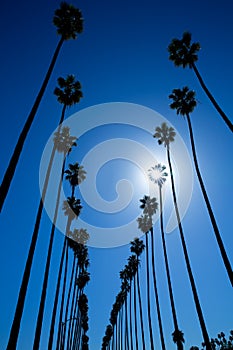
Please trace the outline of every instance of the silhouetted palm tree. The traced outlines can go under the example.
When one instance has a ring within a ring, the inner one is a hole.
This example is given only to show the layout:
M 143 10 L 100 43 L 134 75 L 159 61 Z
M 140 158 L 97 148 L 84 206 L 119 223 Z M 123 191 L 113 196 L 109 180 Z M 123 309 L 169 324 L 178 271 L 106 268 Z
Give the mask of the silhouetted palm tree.
M 185 240 L 179 212 L 176 194 L 172 167 L 170 155 L 170 143 L 174 141 L 175 131 L 172 127 L 168 127 L 166 123 L 162 123 L 161 127 L 156 127 L 154 137 L 158 139 L 158 144 L 163 144 L 166 148 L 171 180 L 173 199 L 177 220 L 182 246 L 188 274 L 190 282 L 194 300 L 199 321 L 201 327 L 203 338 L 207 346 L 207 350 L 211 350 L 211 347 L 207 330 L 197 291 L 192 271 Z
M 160 307 L 157 283 L 155 264 L 154 241 L 154 236 L 153 225 L 152 225 L 149 231 L 150 231 L 151 241 L 151 249 L 152 267 L 153 285 L 157 311 L 158 320 L 160 336 L 161 346 L 163 350 L 167 349 L 165 345 L 164 336 L 162 322 Z M 148 196 L 143 196 L 145 197 L 139 201 L 143 204 L 141 204 L 140 208 L 143 209 L 143 214 L 152 218 L 152 216 L 156 213 L 158 206 L 158 204 L 156 198 L 151 198 Z M 148 239 L 147 236 L 146 239 Z
M 178 115 L 185 116 L 187 119 L 190 137 L 192 151 L 194 163 L 197 175 L 208 212 L 214 231 L 215 235 L 221 254 L 222 258 L 230 280 L 232 287 L 233 285 L 233 273 L 232 268 L 225 249 L 217 224 L 205 187 L 204 182 L 201 175 L 197 158 L 196 149 L 195 145 L 193 132 L 190 115 L 193 111 L 196 105 L 195 92 L 188 89 L 188 87 L 185 87 L 181 89 L 174 89 L 172 93 L 168 97 L 174 101 L 170 105 L 171 108 L 176 110 Z
M 143 241 L 138 238 L 135 238 L 134 240 L 129 243 L 131 243 L 131 247 L 130 248 L 131 252 L 135 254 L 136 258 L 136 265 L 135 263 L 136 269 L 134 279 L 136 279 L 137 283 L 138 296 L 139 306 L 140 318 L 141 330 L 142 342 L 142 346 L 143 350 L 147 349 L 146 348 L 145 343 L 144 327 L 143 318 L 143 314 L 141 296 L 141 292 L 139 276 L 140 255 L 141 255 L 145 248 Z M 133 261 L 132 257 L 131 260 L 129 262 L 131 265 L 132 266 Z M 135 319 L 136 317 L 136 312 L 135 314 Z M 137 321 L 135 323 L 137 326 Z
M 69 169 L 65 171 L 66 176 L 65 179 L 68 180 L 72 189 L 72 196 L 74 195 L 74 191 L 76 186 L 78 186 L 81 182 L 85 180 L 86 176 L 86 172 L 83 167 L 84 166 L 79 165 L 77 161 L 76 163 L 72 164 L 69 164 Z
M 80 82 L 75 80 L 75 77 L 72 75 L 68 75 L 66 79 L 62 78 L 63 77 L 58 78 L 59 89 L 58 87 L 55 88 L 54 93 L 58 98 L 58 101 L 63 105 L 60 122 L 59 123 L 58 130 L 55 135 L 54 144 L 51 155 L 45 181 L 43 188 L 42 198 L 41 198 L 37 214 L 38 219 L 37 220 L 41 219 L 43 204 L 45 197 L 47 191 L 48 183 L 55 154 L 56 150 L 64 154 L 64 158 L 63 163 L 63 167 L 58 189 L 56 204 L 54 215 L 53 222 L 51 230 L 48 250 L 47 254 L 45 271 L 42 289 L 39 309 L 37 318 L 36 329 L 33 348 L 35 350 L 39 348 L 41 332 L 43 320 L 44 309 L 46 296 L 50 264 L 51 259 L 53 242 L 58 212 L 62 182 L 63 177 L 65 160 L 67 149 L 67 147 L 64 148 L 64 136 L 65 138 L 64 129 L 61 133 L 61 127 L 65 117 L 66 108 L 71 106 L 79 102 L 82 95 Z M 71 141 L 73 142 L 73 146 L 77 144 L 74 141 L 77 138 L 73 138 L 66 134 L 66 142 L 68 142 L 70 147 Z
M 173 335 L 173 340 L 177 345 L 177 350 L 183 350 L 183 344 L 184 340 L 183 333 L 179 330 L 176 312 L 174 299 L 171 280 L 170 276 L 170 272 L 168 260 L 166 244 L 165 237 L 163 221 L 163 213 L 162 190 L 162 185 L 165 183 L 167 174 L 165 171 L 166 167 L 161 165 L 160 163 L 149 169 L 149 177 L 152 182 L 158 185 L 159 189 L 160 216 L 160 224 L 162 241 L 163 251 L 165 263 L 166 273 L 170 300 L 173 319 L 175 337 L 175 339 Z M 182 333 L 182 338 L 181 336 Z
M 43 199 L 46 193 L 51 168 L 48 168 L 46 175 L 45 183 L 43 189 L 42 197 L 40 201 L 37 213 L 34 229 L 32 236 L 28 254 L 26 263 L 21 284 L 20 289 L 13 321 L 7 346 L 7 350 L 13 350 L 16 348 L 17 344 L 20 327 L 26 297 L 29 280 L 37 241 L 38 237 L 41 218 L 43 206 Z M 64 154 L 63 163 L 68 149 L 70 150 L 72 146 L 77 144 L 73 141 L 77 138 L 69 135 L 69 128 L 65 128 L 65 133 L 63 136 L 64 127 L 61 133 L 56 132 L 56 142 L 54 139 L 55 149 Z M 62 135 L 59 139 L 58 135 Z M 50 162 L 52 167 L 52 160 L 51 162 Z M 59 142 L 60 139 L 61 145 Z
M 53 21 L 54 24 L 57 28 L 57 32 L 61 37 L 56 48 L 49 67 L 39 92 L 30 113 L 29 114 L 22 130 L 19 137 L 12 156 L 3 178 L 3 180 L 0 189 L 0 213 L 1 211 L 13 178 L 24 144 L 32 124 L 41 101 L 48 83 L 57 59 L 59 53 L 61 48 L 64 41 L 77 38 L 77 34 L 81 33 L 83 29 L 83 19 L 80 10 L 76 8 L 72 5 L 67 4 L 66 2 L 62 2 L 59 9 L 55 10 Z
M 169 59 L 174 62 L 175 66 L 182 66 L 183 68 L 187 67 L 192 68 L 196 75 L 203 89 L 218 112 L 231 131 L 233 132 L 233 125 L 229 119 L 226 115 L 222 110 L 206 86 L 197 68 L 195 63 L 198 59 L 197 53 L 200 49 L 200 44 L 197 42 L 191 44 L 191 34 L 188 32 L 184 32 L 181 40 L 177 38 L 173 39 L 168 47 L 169 55 Z

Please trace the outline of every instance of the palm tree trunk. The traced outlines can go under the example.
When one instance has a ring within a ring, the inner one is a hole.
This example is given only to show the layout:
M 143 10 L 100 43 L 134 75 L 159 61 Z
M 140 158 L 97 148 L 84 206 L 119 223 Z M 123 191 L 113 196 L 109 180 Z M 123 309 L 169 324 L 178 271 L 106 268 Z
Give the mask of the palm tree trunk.
M 159 190 L 160 210 L 160 222 L 162 241 L 164 258 L 167 278 L 168 287 L 170 300 L 172 313 L 173 318 L 174 330 L 177 331 L 179 330 L 177 318 L 176 313 L 175 304 L 173 294 L 171 279 L 167 253 L 165 238 L 163 223 L 163 215 L 162 211 L 163 206 L 162 201 L 162 195 L 161 186 L 159 186 Z M 182 341 L 178 341 L 177 344 L 177 350 L 183 350 L 183 345 Z
M 129 350 L 129 339 L 128 324 L 128 299 L 126 295 L 125 304 L 125 350 Z
M 47 192 L 48 184 L 50 176 L 56 148 L 54 144 L 51 154 L 48 167 L 46 174 L 45 181 L 43 186 L 42 195 L 37 211 L 36 220 L 29 249 L 28 255 L 24 271 L 20 289 L 16 308 L 13 323 L 11 329 L 7 347 L 7 350 L 13 350 L 16 348 L 17 344 L 20 327 L 22 317 L 23 313 L 26 296 L 31 272 L 32 264 L 39 232 L 40 224 L 42 215 L 43 207 L 43 203 Z M 64 105 L 58 129 L 58 133 L 60 130 L 60 124 L 63 122 L 65 113 L 66 106 Z
M 138 336 L 137 319 L 137 312 L 136 295 L 136 274 L 134 277 L 134 322 L 135 336 L 136 350 L 138 350 Z
M 37 111 L 47 86 L 54 67 L 60 50 L 65 39 L 61 38 L 56 48 L 49 67 L 44 80 L 35 101 L 22 130 L 16 145 L 8 166 L 4 175 L 2 183 L 0 189 L 0 213 L 3 206 L 9 190 L 20 156 L 26 139 L 32 124 Z
M 151 350 L 154 350 L 153 331 L 152 330 L 151 310 L 150 301 L 150 284 L 149 267 L 149 253 L 148 236 L 148 231 L 146 234 L 146 267 L 147 285 L 147 310 L 148 316 L 149 326 L 150 342 Z
M 43 319 L 47 289 L 49 274 L 51 259 L 52 255 L 52 251 L 54 239 L 56 224 L 58 213 L 59 206 L 60 202 L 60 196 L 61 192 L 62 182 L 65 166 L 65 156 L 64 156 L 61 176 L 58 188 L 58 192 L 57 197 L 55 211 L 53 219 L 52 229 L 51 229 L 49 245 L 47 255 L 45 270 L 43 283 L 40 301 L 39 309 L 37 317 L 36 329 L 34 339 L 33 350 L 37 350 L 39 349 L 41 333 L 43 321 Z
M 69 250 L 68 244 L 68 240 L 66 236 L 66 245 L 65 262 L 64 275 L 63 282 L 63 286 L 61 300 L 60 310 L 59 319 L 58 330 L 57 341 L 56 350 L 59 350 L 59 347 L 61 343 L 61 338 L 62 332 L 61 334 L 62 326 L 62 321 L 64 305 L 65 297 L 66 285 L 68 266 L 68 248 Z
M 65 342 L 66 328 L 66 323 L 68 319 L 68 310 L 70 305 L 70 301 L 71 291 L 73 283 L 74 278 L 75 262 L 75 254 L 73 258 L 73 259 L 71 275 L 69 288 L 67 298 L 65 313 L 64 322 L 64 333 L 62 339 L 61 348 L 64 349 Z
M 67 345 L 67 349 L 69 348 L 71 333 L 71 329 L 73 329 L 73 322 L 74 322 L 73 318 L 75 317 L 74 312 L 75 303 L 76 289 L 77 289 L 75 281 L 76 281 L 78 275 L 79 269 L 78 261 L 77 260 L 76 269 L 74 283 L 73 289 L 73 293 L 71 305 L 70 315 L 69 317 L 71 321 L 70 320 L 68 332 Z
M 143 350 L 146 350 L 145 343 L 144 327 L 143 320 L 142 304 L 141 297 L 140 283 L 139 278 L 139 270 L 137 270 L 136 274 L 137 282 L 137 286 L 138 294 L 139 306 L 140 318 L 141 332 L 142 340 Z M 139 263 L 138 266 L 139 268 Z
M 198 163 L 193 133 L 191 121 L 189 114 L 186 114 L 188 123 L 192 151 L 193 155 L 194 163 L 197 175 L 204 198 L 207 208 L 208 212 L 214 231 L 215 235 L 221 254 L 222 258 L 230 280 L 232 287 L 233 285 L 233 273 L 232 268 L 225 249 L 215 218 L 205 187 L 203 182 Z
M 61 280 L 63 266 L 66 248 L 66 237 L 65 237 L 63 245 L 61 257 L 60 262 L 58 275 L 57 279 L 55 296 L 54 301 L 53 308 L 52 317 L 50 325 L 49 337 L 48 346 L 48 350 L 52 350 L 53 344 L 54 333 L 56 317 L 57 313 L 58 300 L 59 296 Z
M 130 280 L 130 298 L 129 302 L 130 306 L 130 325 L 129 323 L 130 329 L 130 338 L 131 350 L 133 350 L 133 337 L 132 322 L 133 322 L 132 317 L 132 280 Z
M 173 200 L 176 214 L 181 241 L 184 255 L 188 274 L 190 282 L 194 300 L 199 321 L 201 328 L 204 341 L 206 345 L 206 350 L 211 350 L 211 346 L 208 334 L 203 315 L 195 283 L 191 267 L 187 249 L 185 240 L 183 230 L 181 223 L 178 207 L 176 195 L 172 168 L 170 156 L 169 146 L 167 146 L 167 155 L 169 166 L 171 177 Z
M 154 244 L 154 234 L 153 229 L 152 227 L 150 231 L 151 233 L 151 243 L 152 261 L 152 269 L 153 281 L 154 289 L 156 304 L 158 320 L 159 330 L 160 334 L 160 338 L 162 350 L 166 350 L 164 338 L 162 322 L 160 307 L 159 300 L 158 292 L 156 275 L 155 268 L 155 263 Z
M 194 62 L 193 64 L 192 62 L 191 66 L 193 69 L 203 89 L 214 106 L 220 115 L 231 131 L 232 133 L 233 131 L 233 125 L 229 119 L 220 107 L 216 101 L 213 96 L 208 89 L 203 80 Z

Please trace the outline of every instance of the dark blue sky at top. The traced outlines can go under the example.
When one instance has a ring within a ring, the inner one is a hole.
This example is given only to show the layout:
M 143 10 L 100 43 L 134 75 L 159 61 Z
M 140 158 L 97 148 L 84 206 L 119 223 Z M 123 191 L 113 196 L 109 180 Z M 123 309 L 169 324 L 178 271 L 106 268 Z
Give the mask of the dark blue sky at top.
M 0 277 L 1 283 L 0 314 L 0 348 L 4 350 L 12 320 L 40 194 L 38 182 L 39 165 L 43 150 L 60 117 L 61 109 L 53 93 L 58 77 L 73 74 L 81 81 L 84 97 L 80 103 L 67 111 L 67 117 L 81 109 L 97 104 L 116 101 L 136 103 L 154 109 L 166 117 L 175 127 L 190 150 L 186 121 L 169 108 L 168 96 L 173 89 L 187 85 L 197 92 L 198 106 L 192 116 L 193 125 L 200 166 L 230 259 L 233 264 L 232 213 L 232 178 L 233 174 L 232 157 L 232 136 L 202 91 L 192 71 L 174 67 L 173 63 L 168 60 L 167 46 L 173 37 L 180 37 L 185 29 L 192 32 L 193 40 L 202 43 L 197 64 L 206 82 L 226 113 L 232 119 L 233 46 L 232 41 L 233 28 L 232 19 L 233 6 L 230 0 L 216 1 L 157 1 L 107 1 L 95 2 L 81 0 L 72 2 L 81 9 L 84 19 L 84 31 L 75 42 L 65 42 L 22 154 L 12 186 L 0 219 Z M 1 100 L 0 176 L 3 176 L 17 138 L 37 93 L 58 40 L 52 21 L 54 11 L 59 5 L 59 1 L 24 1 L 3 2 L 0 13 L 1 51 L 0 60 Z M 189 209 L 184 219 L 184 227 L 193 268 L 209 332 L 212 337 L 222 330 L 228 332 L 232 327 L 232 291 L 223 267 L 198 185 L 195 180 L 193 194 Z M 129 254 L 129 245 L 112 249 L 102 249 L 90 248 L 91 271 L 91 281 L 88 287 L 90 311 L 90 350 L 100 349 L 101 339 L 108 321 L 110 309 L 119 288 L 118 272 L 122 269 Z M 202 341 L 177 232 L 168 235 L 168 248 L 180 326 L 185 334 L 186 346 L 199 345 Z M 19 342 L 19 350 L 31 348 L 40 289 L 40 285 L 50 226 L 50 219 L 44 213 L 25 309 Z M 167 344 L 171 348 L 170 334 L 172 327 L 159 235 L 157 235 L 158 278 Z M 86 145 L 80 138 L 80 156 L 93 144 L 105 139 L 123 136 L 109 129 L 107 137 L 103 128 L 98 137 L 86 139 Z M 58 231 L 52 261 L 53 267 L 49 284 L 50 291 L 56 282 L 56 272 L 63 236 Z M 41 349 L 45 348 L 53 295 L 49 292 Z M 100 193 L 106 194 L 104 186 Z M 142 263 L 142 286 L 144 269 Z M 169 206 L 165 218 L 169 216 Z M 141 135 L 135 133 L 135 139 Z M 114 192 L 114 187 L 107 197 Z

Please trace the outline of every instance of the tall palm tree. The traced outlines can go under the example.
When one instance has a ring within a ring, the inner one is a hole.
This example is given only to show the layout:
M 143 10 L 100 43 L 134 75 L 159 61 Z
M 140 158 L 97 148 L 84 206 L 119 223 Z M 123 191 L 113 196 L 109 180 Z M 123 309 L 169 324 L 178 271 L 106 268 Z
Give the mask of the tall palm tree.
M 152 218 L 149 214 L 144 214 L 144 216 L 142 216 L 137 219 L 139 228 L 146 236 L 146 271 L 147 291 L 147 311 L 149 328 L 150 342 L 150 344 L 151 350 L 154 350 L 154 343 L 152 325 L 151 313 L 150 294 L 150 279 L 149 258 L 149 250 L 148 233 L 150 230 L 152 226 Z
M 141 328 L 142 346 L 143 350 L 145 350 L 146 349 L 145 342 L 144 328 L 143 317 L 143 313 L 142 306 L 140 285 L 139 276 L 139 272 L 140 256 L 144 250 L 145 248 L 143 241 L 138 238 L 135 238 L 134 240 L 129 243 L 131 243 L 131 247 L 130 248 L 131 252 L 135 254 L 136 256 L 136 276 L 133 278 L 136 278 L 137 282 L 138 298 L 139 304 L 140 320 Z M 132 257 L 130 261 L 129 261 L 131 264 L 131 266 L 133 262 Z M 135 316 L 136 318 L 136 313 Z
M 0 189 L 0 213 L 8 193 L 19 159 L 23 149 L 24 144 L 33 122 L 39 106 L 47 86 L 61 48 L 64 42 L 71 39 L 76 39 L 78 34 L 82 33 L 83 27 L 83 19 L 80 10 L 69 4 L 65 2 L 62 2 L 59 9 L 55 10 L 53 19 L 53 23 L 57 28 L 57 32 L 61 37 L 56 48 L 54 53 L 50 64 L 41 87 L 21 132 L 7 168 L 3 178 L 2 183 Z
M 173 339 L 177 346 L 177 350 L 183 350 L 183 344 L 184 340 L 183 333 L 179 330 L 176 312 L 174 299 L 171 280 L 168 259 L 166 244 L 165 237 L 163 221 L 163 210 L 162 191 L 162 187 L 166 180 L 166 176 L 168 175 L 165 171 L 166 167 L 159 163 L 150 169 L 149 170 L 149 177 L 152 182 L 158 185 L 159 191 L 160 218 L 160 225 L 162 241 L 163 250 L 165 265 L 167 280 L 171 307 L 173 319 L 175 338 L 173 335 Z
M 208 89 L 203 80 L 199 72 L 195 63 L 198 59 L 197 53 L 200 49 L 200 44 L 197 42 L 191 44 L 191 33 L 185 31 L 181 39 L 174 38 L 168 47 L 169 55 L 169 59 L 174 62 L 175 66 L 182 66 L 183 68 L 188 67 L 192 69 L 195 73 L 203 89 L 214 106 L 228 127 L 233 133 L 233 125 L 229 119 L 220 107 Z
M 48 181 L 51 169 L 47 171 L 47 172 L 41 200 L 39 205 L 34 228 L 25 267 L 21 284 L 15 312 L 7 347 L 7 350 L 13 350 L 16 348 L 17 344 L 20 327 L 28 287 L 34 255 L 37 241 L 38 237 L 43 205 L 43 199 L 45 195 L 47 189 Z M 73 145 L 77 144 L 73 141 L 77 138 L 69 135 L 69 128 L 63 128 L 61 133 L 57 132 L 55 133 L 54 142 L 57 151 L 62 152 L 66 155 Z M 65 156 L 62 158 L 65 159 Z
M 168 127 L 166 123 L 162 123 L 161 127 L 156 127 L 154 137 L 158 139 L 158 143 L 161 145 L 163 143 L 166 148 L 167 152 L 167 156 L 169 167 L 171 179 L 172 193 L 173 197 L 173 201 L 175 209 L 180 237 L 188 274 L 190 282 L 194 300 L 195 305 L 199 321 L 202 332 L 203 338 L 206 344 L 206 349 L 211 350 L 211 346 L 203 314 L 201 307 L 197 290 L 195 282 L 192 271 L 189 257 L 185 240 L 179 212 L 174 180 L 170 154 L 170 143 L 173 142 L 176 134 L 174 129 L 172 127 Z
M 160 336 L 161 346 L 163 350 L 165 350 L 166 349 L 164 337 L 160 307 L 157 283 L 155 264 L 154 241 L 154 236 L 153 225 L 152 225 L 149 231 L 150 231 L 151 241 L 151 248 L 152 268 L 153 284 L 154 288 L 154 292 L 156 304 L 158 320 Z M 139 208 L 143 209 L 143 214 L 151 217 L 156 213 L 158 206 L 158 204 L 156 198 L 151 198 L 148 196 L 143 196 L 145 197 L 139 201 L 142 203 Z M 147 236 L 146 239 L 148 239 Z
M 190 115 L 193 111 L 197 103 L 195 97 L 195 92 L 190 90 L 186 85 L 183 89 L 173 89 L 173 92 L 168 97 L 174 101 L 169 106 L 177 111 L 177 115 L 181 115 L 186 117 L 188 124 L 190 138 L 193 157 L 195 168 L 200 185 L 203 196 L 205 201 L 208 212 L 214 231 L 215 235 L 220 251 L 222 258 L 230 280 L 232 287 L 233 285 L 233 271 L 225 249 L 217 223 L 212 209 L 210 201 L 207 194 L 198 163 L 196 149 L 195 145 L 192 125 Z
M 68 135 L 65 136 L 64 129 L 61 134 L 61 127 L 65 117 L 66 108 L 71 106 L 79 102 L 82 95 L 80 82 L 76 80 L 73 75 L 68 75 L 65 80 L 63 77 L 58 78 L 58 85 L 60 86 L 55 88 L 54 93 L 57 97 L 58 101 L 63 105 L 62 111 L 57 133 L 55 134 L 54 143 L 50 159 L 43 191 L 41 200 L 39 206 L 37 215 L 41 221 L 42 210 L 43 206 L 43 202 L 47 191 L 48 183 L 54 158 L 56 150 L 63 153 L 64 157 L 63 162 L 63 167 L 58 189 L 56 204 L 52 226 L 51 230 L 48 250 L 47 254 L 45 270 L 43 283 L 39 308 L 37 318 L 36 331 L 34 339 L 34 350 L 39 348 L 40 339 L 43 320 L 44 309 L 47 290 L 48 279 L 53 246 L 54 236 L 58 212 L 59 206 L 61 189 L 67 148 L 64 148 L 64 136 L 70 147 L 70 141 L 75 141 L 75 137 L 70 139 Z M 73 142 L 73 146 L 77 144 Z

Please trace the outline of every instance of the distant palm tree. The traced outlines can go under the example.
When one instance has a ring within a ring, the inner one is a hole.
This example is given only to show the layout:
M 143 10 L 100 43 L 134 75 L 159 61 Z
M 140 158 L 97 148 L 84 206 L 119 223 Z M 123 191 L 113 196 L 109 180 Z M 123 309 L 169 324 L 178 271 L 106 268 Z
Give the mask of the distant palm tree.
M 196 75 L 203 89 L 214 106 L 224 121 L 233 133 L 233 125 L 229 119 L 226 115 L 222 110 L 206 86 L 197 68 L 195 63 L 198 59 L 197 53 L 200 49 L 200 45 L 198 42 L 194 43 L 191 43 L 191 33 L 187 32 L 184 32 L 181 40 L 177 38 L 173 39 L 168 47 L 169 55 L 169 59 L 174 62 L 175 66 L 182 66 L 183 68 L 187 67 L 192 68 Z
M 131 252 L 135 254 L 136 258 L 136 265 L 135 263 L 136 269 L 134 278 L 137 282 L 138 298 L 139 304 L 140 320 L 141 328 L 142 346 L 143 350 L 147 349 L 146 348 L 145 341 L 144 329 L 143 316 L 142 304 L 141 297 L 141 290 L 140 286 L 139 273 L 140 257 L 145 248 L 143 241 L 138 238 L 135 238 L 134 240 L 129 243 L 131 243 L 131 247 L 130 248 Z M 132 256 L 130 261 L 129 262 L 132 267 L 133 261 L 133 257 L 135 256 Z M 135 314 L 135 319 L 136 317 L 136 312 Z M 136 323 L 137 325 L 137 320 Z
M 68 180 L 71 186 L 72 190 L 72 196 L 74 195 L 75 187 L 79 185 L 81 182 L 85 180 L 86 176 L 86 172 L 83 167 L 84 166 L 79 165 L 77 161 L 76 163 L 72 164 L 69 164 L 69 169 L 65 171 L 66 176 L 65 179 Z
M 179 330 L 176 312 L 174 299 L 171 280 L 168 259 L 166 244 L 165 237 L 163 221 L 163 212 L 162 191 L 162 187 L 165 182 L 168 175 L 165 171 L 166 167 L 159 163 L 150 169 L 149 170 L 149 177 L 152 182 L 158 185 L 159 189 L 160 216 L 160 224 L 162 241 L 166 272 L 170 300 L 173 319 L 175 337 L 173 335 L 173 339 L 177 346 L 177 350 L 183 350 L 183 344 L 184 340 L 183 333 Z
M 58 78 L 58 82 L 59 88 L 55 87 L 54 94 L 58 97 L 58 101 L 63 105 L 60 122 L 55 136 L 54 143 L 46 175 L 46 179 L 43 187 L 42 196 L 39 206 L 37 216 L 39 216 L 39 221 L 42 214 L 43 203 L 47 190 L 49 179 L 54 158 L 56 150 L 64 155 L 63 163 L 63 167 L 59 184 L 58 189 L 56 204 L 52 226 L 51 230 L 48 250 L 47 254 L 45 271 L 42 289 L 39 309 L 37 318 L 36 331 L 35 335 L 33 348 L 34 350 L 39 349 L 40 339 L 43 320 L 44 309 L 46 296 L 50 264 L 56 224 L 59 206 L 60 196 L 66 155 L 70 150 L 67 151 L 67 147 L 64 147 L 64 138 L 66 138 L 66 142 L 68 142 L 70 147 L 71 142 L 73 142 L 73 146 L 76 145 L 75 140 L 77 138 L 71 138 L 64 133 L 64 128 L 62 132 L 61 131 L 62 124 L 64 120 L 66 108 L 71 106 L 79 102 L 82 95 L 80 82 L 76 80 L 73 75 L 68 75 L 65 80 L 63 77 Z
M 77 38 L 77 34 L 81 33 L 83 29 L 83 19 L 80 10 L 76 8 L 72 5 L 67 4 L 66 2 L 62 2 L 59 9 L 55 10 L 53 21 L 54 24 L 57 28 L 57 32 L 61 37 L 56 48 L 49 67 L 39 92 L 37 96 L 33 106 L 29 114 L 22 130 L 19 137 L 11 158 L 8 166 L 4 175 L 0 189 L 0 213 L 8 193 L 19 159 L 22 152 L 25 141 L 29 132 L 34 119 L 43 96 L 47 86 L 54 67 L 59 53 L 61 48 L 64 41 Z
M 152 267 L 152 272 L 153 280 L 154 292 L 156 304 L 158 320 L 160 336 L 161 346 L 163 350 L 167 349 L 166 348 L 165 344 L 163 328 L 161 315 L 159 299 L 157 284 L 156 272 L 155 265 L 154 240 L 154 234 L 153 225 L 152 225 L 149 231 L 150 231 L 151 241 L 151 245 Z M 143 196 L 145 197 L 139 201 L 143 204 L 141 204 L 140 208 L 143 209 L 143 214 L 148 216 L 152 218 L 152 217 L 156 212 L 158 208 L 158 204 L 156 198 L 151 198 L 148 196 Z M 148 241 L 147 232 L 146 234 L 146 238 Z
M 161 127 L 156 127 L 154 137 L 158 139 L 158 143 L 161 145 L 163 143 L 166 148 L 171 180 L 173 199 L 177 220 L 180 237 L 183 251 L 187 269 L 192 291 L 197 313 L 202 332 L 203 338 L 206 344 L 206 349 L 211 350 L 211 346 L 206 326 L 198 295 L 197 290 L 194 279 L 188 254 L 187 248 L 185 240 L 179 212 L 177 199 L 176 195 L 175 186 L 171 161 L 170 154 L 170 143 L 173 142 L 176 134 L 174 129 L 172 127 L 168 127 L 166 123 L 162 123 Z
M 172 93 L 168 97 L 174 101 L 170 105 L 171 108 L 176 110 L 178 115 L 185 116 L 187 119 L 190 137 L 193 157 L 195 168 L 202 192 L 206 205 L 211 222 L 214 230 L 215 235 L 221 254 L 222 258 L 230 280 L 232 287 L 233 285 L 233 273 L 232 268 L 225 249 L 217 224 L 205 187 L 204 182 L 201 175 L 197 158 L 196 149 L 195 145 L 193 132 L 190 115 L 193 111 L 197 103 L 195 97 L 195 92 L 190 90 L 187 86 L 182 89 L 174 89 Z
M 20 327 L 28 287 L 31 271 L 35 250 L 38 237 L 41 218 L 43 207 L 43 199 L 46 193 L 51 169 L 50 165 L 52 166 L 52 160 L 49 166 L 46 175 L 45 184 L 44 182 L 42 197 L 40 201 L 37 213 L 34 229 L 32 236 L 28 254 L 26 263 L 21 284 L 20 289 L 13 321 L 7 346 L 7 350 L 13 350 L 16 348 L 17 344 Z M 60 132 L 56 132 L 55 139 L 54 138 L 55 149 L 60 152 L 63 152 L 64 155 L 63 160 L 63 164 L 67 152 L 70 151 L 71 147 L 77 144 L 73 141 L 77 138 L 70 136 L 69 132 L 69 128 L 64 129 Z M 59 140 L 61 143 L 60 145 Z M 60 135 L 60 137 L 57 136 Z

